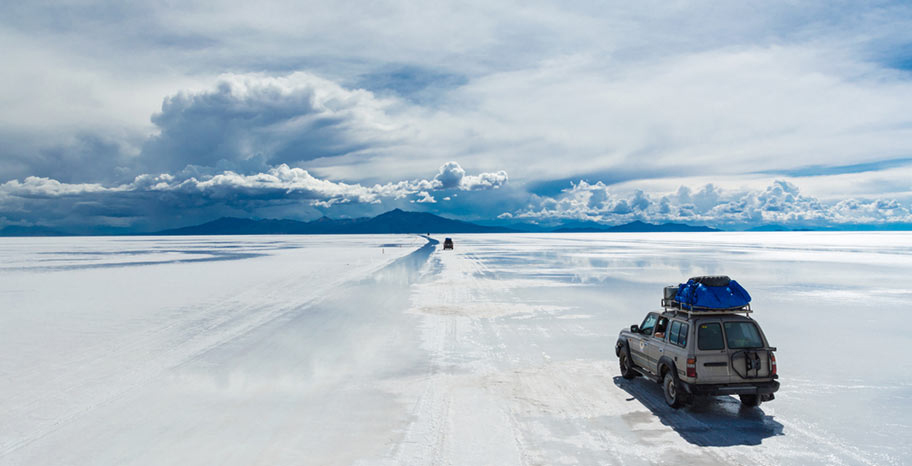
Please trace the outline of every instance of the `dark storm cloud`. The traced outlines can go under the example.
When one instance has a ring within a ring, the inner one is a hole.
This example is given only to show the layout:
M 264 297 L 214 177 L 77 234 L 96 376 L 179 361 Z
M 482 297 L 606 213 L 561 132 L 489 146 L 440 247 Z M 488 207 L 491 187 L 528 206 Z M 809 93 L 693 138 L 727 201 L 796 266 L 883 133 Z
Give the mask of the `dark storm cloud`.
M 34 143 L 35 135 L 17 134 L 0 130 L 0 140 L 4 141 L 0 149 L 0 172 L 5 178 L 0 177 L 0 182 L 12 179 L 20 179 L 37 174 L 69 183 L 76 183 L 88 180 L 106 182 L 110 183 L 132 178 L 135 173 L 134 161 L 125 152 L 125 148 L 120 139 L 106 137 L 97 133 L 83 132 L 37 147 Z
M 371 148 L 378 149 L 390 139 L 391 125 L 383 111 L 386 103 L 365 91 L 344 89 L 336 84 L 305 73 L 295 73 L 286 77 L 228 76 L 222 78 L 214 90 L 191 93 L 181 93 L 165 99 L 161 111 L 151 118 L 160 132 L 144 144 L 140 160 L 146 171 L 172 173 L 189 165 L 221 168 L 242 171 L 254 160 L 260 169 L 282 163 L 294 164 L 319 158 L 339 156 Z

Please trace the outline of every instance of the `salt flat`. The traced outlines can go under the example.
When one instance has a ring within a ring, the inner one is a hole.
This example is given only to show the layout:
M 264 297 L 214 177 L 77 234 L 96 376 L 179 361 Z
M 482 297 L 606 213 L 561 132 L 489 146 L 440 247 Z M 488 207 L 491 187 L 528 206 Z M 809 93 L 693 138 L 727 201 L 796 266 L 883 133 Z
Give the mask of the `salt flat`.
M 904 464 L 911 453 L 912 378 L 901 355 L 912 344 L 903 315 L 911 299 L 912 235 L 905 233 L 798 233 L 453 235 L 457 249 L 448 252 L 418 236 L 301 236 L 0 239 L 0 464 L 648 464 L 681 461 L 698 464 Z M 659 387 L 642 379 L 621 380 L 613 350 L 617 332 L 658 307 L 662 287 L 700 274 L 729 274 L 751 291 L 756 315 L 777 353 L 782 386 L 775 401 L 746 410 L 732 397 L 715 398 L 675 412 L 664 405 Z

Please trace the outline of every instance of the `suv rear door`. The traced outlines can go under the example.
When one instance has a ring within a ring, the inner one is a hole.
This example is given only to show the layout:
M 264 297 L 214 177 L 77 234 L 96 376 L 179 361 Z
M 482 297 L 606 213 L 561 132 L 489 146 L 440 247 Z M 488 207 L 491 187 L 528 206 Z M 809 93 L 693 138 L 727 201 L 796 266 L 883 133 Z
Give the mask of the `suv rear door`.
M 695 337 L 692 342 L 695 350 L 697 379 L 698 383 L 713 384 L 722 384 L 730 382 L 729 354 L 726 349 L 722 323 L 717 320 L 700 320 L 696 322 Z
M 769 351 L 765 339 L 756 323 L 749 320 L 743 321 L 730 321 L 722 322 L 730 357 L 731 369 L 730 379 L 731 383 L 742 383 L 769 380 L 772 376 Z

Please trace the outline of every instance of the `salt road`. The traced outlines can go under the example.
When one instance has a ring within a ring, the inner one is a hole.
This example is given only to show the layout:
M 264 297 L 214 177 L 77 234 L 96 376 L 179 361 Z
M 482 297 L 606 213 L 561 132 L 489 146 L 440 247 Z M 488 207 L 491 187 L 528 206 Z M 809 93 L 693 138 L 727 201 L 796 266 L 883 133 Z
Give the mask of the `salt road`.
M 157 238 L 61 238 L 0 240 L 0 464 L 351 464 L 368 465 L 403 464 L 904 464 L 911 455 L 912 376 L 899 359 L 912 341 L 901 322 L 912 293 L 906 281 L 912 271 L 912 235 L 905 233 L 800 233 L 461 235 L 453 252 L 415 236 L 274 236 Z M 704 273 L 735 276 L 753 294 L 757 318 L 777 352 L 782 388 L 773 402 L 745 409 L 733 397 L 710 398 L 678 411 L 665 406 L 659 386 L 642 379 L 620 379 L 613 347 L 618 332 L 658 307 L 662 287 Z

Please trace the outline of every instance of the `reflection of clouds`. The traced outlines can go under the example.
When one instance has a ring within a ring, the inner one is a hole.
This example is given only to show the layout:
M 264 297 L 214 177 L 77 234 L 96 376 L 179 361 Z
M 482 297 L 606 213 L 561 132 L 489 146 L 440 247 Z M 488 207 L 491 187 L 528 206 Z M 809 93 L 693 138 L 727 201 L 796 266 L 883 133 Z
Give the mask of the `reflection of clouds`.
M 508 242 L 477 240 L 470 246 L 481 249 L 478 256 L 483 258 L 486 271 L 501 279 L 518 284 L 529 281 L 545 286 L 571 283 L 590 284 L 606 284 L 610 282 L 653 284 L 677 284 L 692 276 L 726 274 L 748 284 L 755 283 L 766 287 L 832 285 L 859 287 L 854 276 L 834 272 L 841 265 L 856 267 L 875 277 L 887 276 L 891 268 L 906 266 L 912 251 L 907 235 L 900 233 L 846 233 L 785 232 L 773 233 L 571 234 L 513 235 Z
M 613 280 L 640 282 L 651 282 L 658 276 L 667 276 L 674 280 L 680 280 L 680 276 L 698 275 L 711 265 L 705 267 L 670 256 L 664 256 L 648 250 L 638 251 L 623 247 L 613 251 L 600 250 L 592 253 L 587 253 L 574 247 L 565 250 L 549 247 L 549 251 L 533 252 L 526 250 L 508 254 L 504 253 L 485 257 L 487 269 L 509 283 L 514 283 L 518 286 L 525 286 L 530 282 L 534 282 L 541 286 L 548 286 L 549 281 L 556 284 L 579 283 L 583 284 L 602 283 Z M 644 270 L 650 271 L 647 275 L 642 274 Z
M 282 242 L 273 243 L 239 242 L 232 244 L 221 241 L 211 243 L 206 241 L 192 242 L 162 240 L 157 242 L 112 239 L 110 243 L 102 244 L 103 250 L 92 249 L 87 245 L 71 250 L 59 250 L 38 238 L 31 241 L 40 246 L 50 246 L 52 250 L 39 250 L 20 256 L 21 260 L 12 257 L 2 263 L 0 271 L 56 271 L 136 266 L 142 266 L 246 259 L 270 254 L 280 250 L 300 247 Z M 6 256 L 7 251 L 0 249 L 0 255 Z M 122 249 L 106 249 L 114 247 Z

